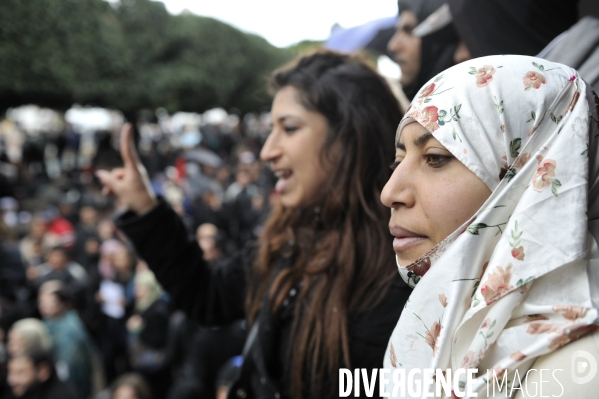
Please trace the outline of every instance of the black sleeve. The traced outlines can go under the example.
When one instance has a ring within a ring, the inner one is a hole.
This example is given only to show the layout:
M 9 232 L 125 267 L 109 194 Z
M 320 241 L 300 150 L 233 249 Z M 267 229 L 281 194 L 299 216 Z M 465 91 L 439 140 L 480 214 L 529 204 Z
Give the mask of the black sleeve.
M 373 369 L 383 369 L 383 362 L 389 339 L 398 321 L 402 311 L 410 295 L 412 290 L 403 280 L 399 274 L 397 274 L 384 299 L 366 315 L 350 323 L 350 355 L 351 369 L 362 368 L 367 369 L 370 378 Z M 380 378 L 377 374 L 374 397 L 379 399 L 379 386 Z M 363 384 L 360 391 L 361 397 L 366 397 Z
M 139 256 L 146 261 L 163 287 L 170 295 L 176 308 L 184 310 L 189 316 L 206 325 L 223 325 L 245 317 L 244 309 L 247 275 L 247 250 L 228 259 L 221 267 L 211 268 L 203 259 L 202 252 L 195 240 L 189 240 L 185 226 L 179 217 L 163 199 L 159 199 L 159 204 L 152 210 L 141 217 L 132 212 L 126 212 L 115 220 L 117 227 L 127 235 L 134 245 Z
M 162 299 L 158 299 L 155 303 L 150 306 L 146 311 L 141 314 L 144 322 L 144 327 L 139 336 L 140 341 L 152 348 L 160 349 L 161 348 L 165 348 L 167 344 L 170 311 L 168 304 Z

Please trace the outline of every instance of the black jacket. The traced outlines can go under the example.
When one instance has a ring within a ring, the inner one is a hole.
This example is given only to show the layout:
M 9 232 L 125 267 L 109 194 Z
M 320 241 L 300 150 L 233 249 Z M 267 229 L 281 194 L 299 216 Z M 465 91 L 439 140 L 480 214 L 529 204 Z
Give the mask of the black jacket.
M 225 325 L 245 317 L 244 307 L 252 255 L 246 251 L 231 258 L 223 267 L 211 269 L 202 258 L 202 252 L 195 241 L 189 241 L 183 223 L 177 215 L 163 200 L 159 205 L 141 218 L 129 211 L 116 219 L 117 226 L 130 238 L 139 254 L 149 265 L 162 285 L 169 293 L 176 307 L 181 308 L 203 325 Z M 252 363 L 251 387 L 246 387 L 257 398 L 284 398 L 289 396 L 289 385 L 283 372 L 288 348 L 293 316 L 293 300 L 295 290 L 290 290 L 287 308 L 275 316 L 265 306 L 257 317 L 260 328 L 248 356 Z M 398 275 L 386 296 L 369 314 L 357 319 L 349 318 L 349 338 L 351 368 L 382 368 L 384 355 L 388 341 L 411 290 Z M 309 387 L 304 387 L 305 396 L 315 398 L 336 397 L 336 394 L 313 393 Z M 245 390 L 239 392 L 239 397 L 251 397 Z M 333 388 L 336 393 L 339 387 L 328 387 Z
M 77 396 L 70 384 L 60 381 L 54 373 L 48 380 L 33 388 L 18 399 L 76 399 Z M 11 396 L 11 398 L 16 398 L 16 396 Z

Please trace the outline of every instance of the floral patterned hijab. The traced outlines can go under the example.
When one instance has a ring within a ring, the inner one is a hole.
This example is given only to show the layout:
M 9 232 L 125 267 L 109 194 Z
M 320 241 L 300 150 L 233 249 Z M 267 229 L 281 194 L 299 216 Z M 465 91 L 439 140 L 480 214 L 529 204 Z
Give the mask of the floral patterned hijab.
M 480 374 L 473 385 L 480 398 L 486 394 L 486 369 L 495 369 L 500 379 L 504 372 L 511 381 L 516 369 L 523 376 L 537 357 L 551 352 L 586 333 L 597 329 L 599 301 L 599 253 L 596 242 L 599 238 L 599 162 L 597 158 L 599 127 L 597 98 L 572 68 L 533 57 L 506 55 L 474 59 L 450 68 L 432 79 L 418 93 L 398 130 L 398 139 L 404 125 L 415 121 L 421 124 L 459 160 L 481 179 L 493 193 L 472 218 L 418 261 L 406 267 L 399 267 L 401 275 L 414 289 L 389 342 L 384 367 L 391 369 L 433 368 L 478 368 Z

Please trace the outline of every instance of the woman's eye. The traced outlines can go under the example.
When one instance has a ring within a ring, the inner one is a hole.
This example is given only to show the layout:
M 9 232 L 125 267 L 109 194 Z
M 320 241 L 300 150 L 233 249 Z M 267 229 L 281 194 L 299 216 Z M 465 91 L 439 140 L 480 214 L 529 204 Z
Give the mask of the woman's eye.
M 412 35 L 412 32 L 414 28 L 413 26 L 405 25 L 400 28 L 401 31 L 408 35 Z
M 298 130 L 300 128 L 296 126 L 284 126 L 284 128 L 283 128 L 286 133 L 292 133 Z
M 443 166 L 449 162 L 453 157 L 453 156 L 442 155 L 436 154 L 427 154 L 424 156 L 428 165 L 432 167 L 437 168 Z

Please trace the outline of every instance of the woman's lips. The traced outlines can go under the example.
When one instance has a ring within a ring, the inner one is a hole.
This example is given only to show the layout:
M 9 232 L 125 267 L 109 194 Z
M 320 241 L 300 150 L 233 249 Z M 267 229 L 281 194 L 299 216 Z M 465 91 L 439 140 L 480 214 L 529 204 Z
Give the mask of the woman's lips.
M 282 194 L 286 191 L 288 187 L 290 182 L 290 178 L 292 177 L 293 173 L 289 170 L 280 170 L 275 173 L 275 174 L 278 178 L 278 179 L 275 185 L 275 190 L 278 194 Z
M 419 244 L 426 239 L 426 237 L 414 236 L 407 236 L 405 237 L 395 237 L 393 241 L 393 247 L 395 251 L 404 251 L 413 247 Z
M 411 231 L 400 226 L 395 225 L 390 227 L 390 233 L 395 237 L 393 241 L 393 247 L 396 252 L 401 251 L 407 250 L 416 246 L 428 238 L 418 234 Z

